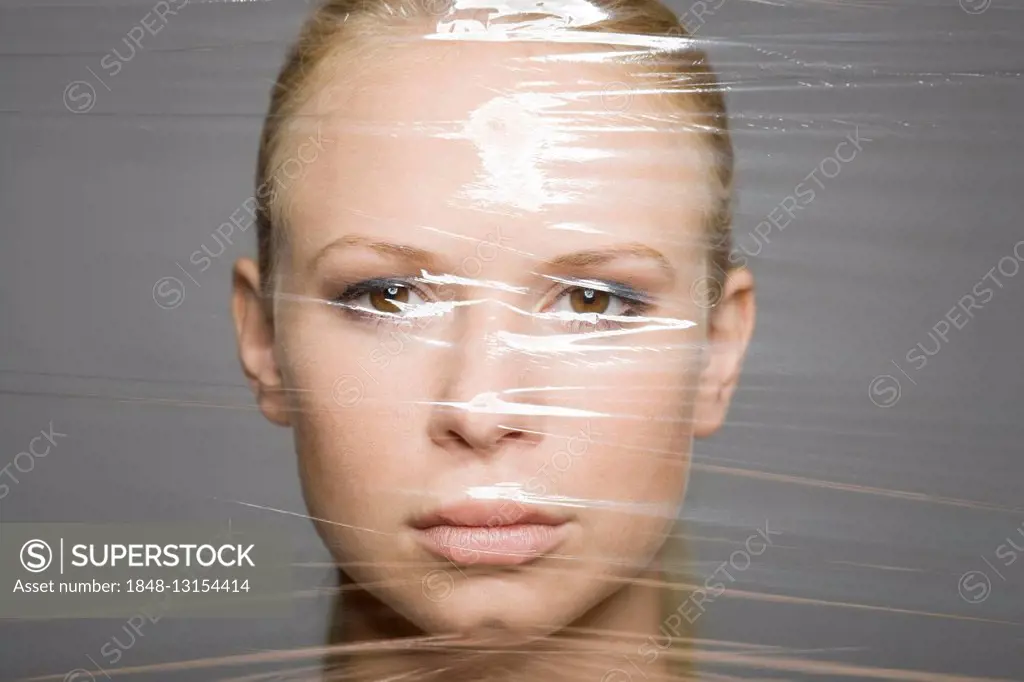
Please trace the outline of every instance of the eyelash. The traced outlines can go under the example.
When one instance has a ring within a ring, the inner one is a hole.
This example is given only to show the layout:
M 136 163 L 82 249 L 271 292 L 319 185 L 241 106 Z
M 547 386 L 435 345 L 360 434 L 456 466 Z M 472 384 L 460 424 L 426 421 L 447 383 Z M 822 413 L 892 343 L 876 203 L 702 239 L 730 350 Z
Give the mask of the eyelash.
M 652 304 L 647 294 L 623 283 L 600 280 L 589 280 L 584 283 L 565 285 L 548 307 L 552 307 L 565 297 L 579 290 L 591 290 L 604 292 L 623 303 L 624 311 L 614 317 L 641 317 L 651 309 Z M 619 319 L 610 319 L 602 314 L 595 314 L 596 321 L 577 318 L 563 321 L 563 325 L 572 333 L 599 332 L 623 328 L 627 323 Z
M 345 313 L 358 319 L 375 325 L 384 324 L 400 325 L 409 323 L 408 319 L 402 316 L 381 311 L 376 311 L 360 306 L 354 306 L 352 302 L 368 294 L 379 293 L 391 287 L 400 287 L 408 290 L 427 300 L 433 300 L 433 297 L 427 295 L 410 280 L 398 278 L 374 278 L 355 283 L 349 286 L 339 295 L 334 298 L 331 302 L 341 305 Z
M 343 307 L 345 313 L 358 319 L 375 325 L 384 324 L 400 325 L 410 323 L 409 319 L 403 316 L 353 305 L 352 302 L 368 294 L 379 293 L 391 287 L 401 287 L 409 290 L 425 300 L 432 302 L 437 298 L 427 294 L 410 280 L 398 278 L 373 278 L 352 284 L 331 301 Z M 584 283 L 564 285 L 546 308 L 551 308 L 565 297 L 579 290 L 589 290 L 605 292 L 622 303 L 625 311 L 614 317 L 641 317 L 650 310 L 652 304 L 647 294 L 621 282 L 597 280 L 588 280 Z M 627 323 L 617 319 L 609 319 L 601 314 L 594 314 L 595 321 L 579 318 L 560 321 L 572 334 L 587 331 L 603 331 L 622 328 Z

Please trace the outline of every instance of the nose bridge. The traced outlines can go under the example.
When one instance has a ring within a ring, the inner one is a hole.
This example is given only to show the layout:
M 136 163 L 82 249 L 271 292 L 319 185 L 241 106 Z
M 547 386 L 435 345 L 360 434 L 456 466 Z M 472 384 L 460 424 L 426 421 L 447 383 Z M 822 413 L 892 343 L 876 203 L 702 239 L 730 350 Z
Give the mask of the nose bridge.
M 478 394 L 498 393 L 503 394 L 515 389 L 516 376 L 513 369 L 517 352 L 507 341 L 509 333 L 528 330 L 530 322 L 531 302 L 528 283 L 517 275 L 526 265 L 509 247 L 508 225 L 491 224 L 471 251 L 460 263 L 455 275 L 460 276 L 463 292 L 462 303 L 456 311 L 452 352 L 454 363 L 449 378 L 451 391 L 469 401 Z
M 461 442 L 475 450 L 490 451 L 507 438 L 535 442 L 542 434 L 543 407 L 532 394 L 528 399 L 519 391 L 525 357 L 507 342 L 510 333 L 528 327 L 530 310 L 525 296 L 506 287 L 474 286 L 456 312 L 455 334 L 440 372 L 437 401 L 432 431 L 436 439 Z
M 496 393 L 504 398 L 518 387 L 517 361 L 522 362 L 521 353 L 508 343 L 509 334 L 526 326 L 530 312 L 524 296 L 486 288 L 478 288 L 462 309 L 462 322 L 456 325 L 457 335 L 452 348 L 456 364 L 451 379 L 453 392 L 465 399 L 471 399 L 481 394 Z

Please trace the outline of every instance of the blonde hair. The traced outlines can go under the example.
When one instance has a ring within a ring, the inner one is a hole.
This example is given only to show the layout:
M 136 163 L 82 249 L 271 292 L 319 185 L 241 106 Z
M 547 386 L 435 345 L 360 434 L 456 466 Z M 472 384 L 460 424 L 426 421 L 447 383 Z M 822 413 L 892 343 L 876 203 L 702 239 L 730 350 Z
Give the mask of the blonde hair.
M 436 20 L 454 9 L 454 0 L 325 0 L 307 21 L 290 51 L 275 83 L 262 133 L 256 175 L 258 261 L 264 290 L 268 292 L 279 240 L 283 233 L 284 214 L 274 184 L 287 127 L 320 84 L 316 74 L 339 48 L 370 35 L 393 29 L 421 25 L 425 21 Z M 709 217 L 706 237 L 710 275 L 720 282 L 730 268 L 732 207 L 733 153 L 723 93 L 703 51 L 697 48 L 675 14 L 657 0 L 589 0 L 589 4 L 609 18 L 573 30 L 586 32 L 674 38 L 672 49 L 654 49 L 641 60 L 631 60 L 656 82 L 644 90 L 674 102 L 696 119 L 694 125 L 711 151 L 716 202 Z

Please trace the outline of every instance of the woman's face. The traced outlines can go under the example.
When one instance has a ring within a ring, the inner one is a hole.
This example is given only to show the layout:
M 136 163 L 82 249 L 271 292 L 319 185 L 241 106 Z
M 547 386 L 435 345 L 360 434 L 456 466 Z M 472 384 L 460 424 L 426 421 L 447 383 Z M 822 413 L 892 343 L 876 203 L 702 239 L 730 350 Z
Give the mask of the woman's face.
M 301 114 L 318 125 L 321 144 L 298 151 L 309 130 L 292 136 L 291 150 L 302 166 L 286 190 L 287 244 L 279 255 L 272 330 L 254 315 L 238 315 L 242 359 L 270 419 L 293 427 L 305 497 L 323 539 L 348 574 L 374 595 L 427 632 L 467 632 L 484 625 L 543 635 L 570 623 L 652 563 L 683 500 L 692 438 L 717 428 L 737 370 L 713 358 L 714 325 L 699 285 L 705 272 L 703 227 L 712 195 L 710 157 L 695 134 L 678 131 L 682 116 L 646 101 L 621 65 L 533 64 L 523 59 L 540 48 L 416 48 L 349 71 L 326 83 Z

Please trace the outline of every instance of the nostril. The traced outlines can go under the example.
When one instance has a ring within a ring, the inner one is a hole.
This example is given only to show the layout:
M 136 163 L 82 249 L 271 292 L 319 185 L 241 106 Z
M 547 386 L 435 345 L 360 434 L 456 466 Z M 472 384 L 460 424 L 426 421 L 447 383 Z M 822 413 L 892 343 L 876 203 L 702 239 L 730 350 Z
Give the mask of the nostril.
M 515 440 L 523 440 L 526 435 L 523 431 L 517 430 L 511 430 L 504 434 L 502 439 Z
M 472 443 L 462 434 L 453 430 L 447 431 L 447 437 L 446 439 L 460 448 L 469 449 L 473 449 Z
M 476 443 L 473 434 L 456 430 L 449 430 L 445 439 L 460 448 L 482 452 L 492 452 L 503 443 L 510 441 L 517 442 L 525 439 L 528 433 L 511 427 L 499 425 L 495 430 L 499 435 L 489 438 L 482 437 Z

